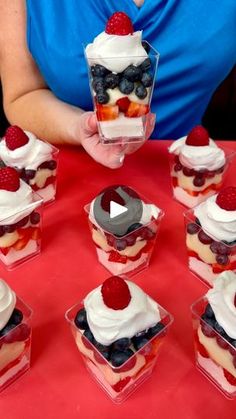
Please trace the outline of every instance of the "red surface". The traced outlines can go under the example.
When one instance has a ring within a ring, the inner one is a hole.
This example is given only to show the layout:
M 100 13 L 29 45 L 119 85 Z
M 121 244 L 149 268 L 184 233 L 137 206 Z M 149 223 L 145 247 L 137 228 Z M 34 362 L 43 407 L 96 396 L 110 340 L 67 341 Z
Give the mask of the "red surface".
M 32 367 L 23 377 L 0 394 L 0 419 L 7 419 L 65 419 L 111 419 L 140 419 L 171 418 L 210 419 L 235 418 L 236 401 L 229 401 L 198 372 L 194 365 L 191 319 L 189 308 L 192 302 L 205 293 L 207 288 L 188 271 L 184 236 L 183 207 L 172 199 L 168 167 L 167 152 L 168 141 L 149 142 L 134 155 L 126 158 L 124 166 L 120 169 L 112 171 L 97 164 L 80 149 L 61 149 L 57 201 L 45 209 L 44 218 L 43 246 L 42 255 L 9 273 L 1 266 L 0 276 L 9 282 L 11 286 L 34 310 L 33 324 Z M 160 355 L 158 363 L 152 377 L 121 405 L 115 405 L 89 376 L 82 362 L 68 326 L 64 318 L 65 311 L 75 303 L 79 301 L 93 288 L 102 282 L 109 274 L 97 261 L 83 207 L 103 188 L 114 183 L 125 183 L 136 189 L 166 211 L 149 269 L 132 279 L 169 311 L 173 314 L 175 319 Z M 236 150 L 236 142 L 222 142 L 224 146 Z M 231 181 L 236 174 L 235 162 L 229 172 Z M 231 185 L 228 177 L 226 184 Z

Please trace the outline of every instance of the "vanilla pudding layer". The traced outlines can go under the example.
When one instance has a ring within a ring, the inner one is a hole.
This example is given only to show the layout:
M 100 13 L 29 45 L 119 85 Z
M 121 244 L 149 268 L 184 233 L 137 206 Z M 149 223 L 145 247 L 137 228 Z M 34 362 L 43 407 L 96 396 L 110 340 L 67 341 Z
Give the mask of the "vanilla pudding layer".
M 149 253 L 143 254 L 142 254 L 140 258 L 138 260 L 134 261 L 129 260 L 125 263 L 115 262 L 109 261 L 109 253 L 103 251 L 102 249 L 96 248 L 98 259 L 101 264 L 109 271 L 114 275 L 118 275 L 130 272 L 143 265 L 144 267 L 148 265 L 150 257 Z
M 205 178 L 205 182 L 203 186 L 199 186 L 199 187 L 194 185 L 193 182 L 195 176 L 185 176 L 183 172 L 181 171 L 175 172 L 177 171 L 172 170 L 171 175 L 172 177 L 176 177 L 178 180 L 178 186 L 186 190 L 186 193 L 189 189 L 191 191 L 200 192 L 212 185 L 214 185 L 221 184 L 223 180 L 223 175 L 222 173 L 218 174 L 211 178 Z
M 180 187 L 176 186 L 178 187 L 173 187 L 173 194 L 176 200 L 180 202 L 186 206 L 190 208 L 192 208 L 202 202 L 208 197 L 215 194 L 216 191 L 214 190 L 209 191 L 207 194 L 208 195 L 199 193 L 196 197 L 190 195 L 190 194 Z

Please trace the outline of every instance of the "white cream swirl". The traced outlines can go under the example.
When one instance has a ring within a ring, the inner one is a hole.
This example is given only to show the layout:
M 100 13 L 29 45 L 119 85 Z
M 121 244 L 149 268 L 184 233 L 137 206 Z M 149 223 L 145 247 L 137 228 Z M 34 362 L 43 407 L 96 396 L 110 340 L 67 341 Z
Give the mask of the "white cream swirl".
M 197 206 L 194 210 L 194 214 L 199 220 L 203 229 L 208 235 L 214 239 L 227 241 L 228 242 L 233 242 L 236 238 L 236 210 L 230 211 L 225 210 L 218 206 L 216 202 L 217 195 L 213 195 L 203 202 Z
M 13 311 L 15 307 L 16 301 L 16 296 L 15 294 L 4 280 L 0 279 L 0 331 L 4 328 L 10 318 Z
M 225 154 L 223 150 L 218 147 L 214 141 L 210 138 L 209 145 L 205 146 L 192 146 L 186 144 L 186 136 L 173 142 L 169 148 L 169 152 L 178 155 L 181 163 L 184 166 L 196 170 L 206 169 L 211 170 L 215 170 L 221 167 L 225 164 Z
M 157 303 L 146 294 L 135 283 L 126 280 L 131 296 L 130 304 L 122 310 L 113 310 L 105 305 L 101 292 L 101 285 L 89 293 L 85 299 L 84 304 L 86 311 L 88 323 L 92 333 L 98 342 L 104 345 L 109 345 L 118 339 L 126 337 L 130 338 L 140 332 L 153 326 L 160 321 L 160 313 Z
M 119 73 L 125 70 L 128 66 L 132 64 L 136 66 L 140 64 L 146 59 L 148 55 L 142 45 L 142 31 L 137 31 L 132 34 L 126 35 L 111 35 L 103 32 L 96 37 L 93 42 L 87 45 L 85 51 L 89 64 L 92 65 L 98 64 L 102 65 L 109 70 L 115 73 Z
M 27 184 L 24 181 L 20 180 L 20 186 L 18 190 L 14 192 L 0 189 L 0 212 L 1 216 L 0 225 L 7 225 L 13 224 L 17 222 L 28 215 L 39 205 L 38 201 L 36 202 L 33 201 L 33 196 L 31 187 Z
M 217 321 L 223 328 L 229 337 L 236 339 L 236 308 L 234 302 L 236 291 L 236 274 L 232 271 L 225 271 L 217 276 L 214 281 L 213 288 L 207 292 L 206 296 L 210 304 L 215 315 Z
M 48 144 L 41 140 L 36 138 L 36 137 L 32 132 L 24 131 L 29 139 L 28 143 L 24 145 L 13 150 L 8 149 L 4 137 L 0 143 L 0 157 L 6 165 L 13 166 L 20 169 L 24 168 L 28 170 L 36 170 L 39 165 L 45 161 L 50 160 L 52 153 L 52 147 Z

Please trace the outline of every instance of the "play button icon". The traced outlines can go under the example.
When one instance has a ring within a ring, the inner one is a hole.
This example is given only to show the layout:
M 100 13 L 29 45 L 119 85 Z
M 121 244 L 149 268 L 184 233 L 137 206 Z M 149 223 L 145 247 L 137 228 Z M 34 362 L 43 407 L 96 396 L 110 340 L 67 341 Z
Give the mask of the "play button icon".
M 132 224 L 139 223 L 142 217 L 143 209 L 143 204 L 136 191 L 125 185 L 114 185 L 108 187 L 102 191 L 100 193 L 93 202 L 93 215 L 97 224 L 106 231 L 120 237 L 126 234 L 129 228 Z
M 110 218 L 114 218 L 128 211 L 128 208 L 117 203 L 113 201 L 111 201 L 110 204 Z

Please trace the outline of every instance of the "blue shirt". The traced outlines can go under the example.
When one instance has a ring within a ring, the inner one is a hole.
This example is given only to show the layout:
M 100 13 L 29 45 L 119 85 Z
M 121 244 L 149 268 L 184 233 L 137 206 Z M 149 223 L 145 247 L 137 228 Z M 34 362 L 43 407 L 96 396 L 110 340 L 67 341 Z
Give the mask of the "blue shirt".
M 86 110 L 93 110 L 83 49 L 83 45 L 93 41 L 94 37 L 104 30 L 108 18 L 117 10 L 122 10 L 130 16 L 135 30 L 143 29 L 143 37 L 160 52 L 160 57 L 151 110 L 158 116 L 153 138 L 177 138 L 184 135 L 195 125 L 201 123 L 201 118 L 214 91 L 236 63 L 236 0 L 145 0 L 142 7 L 138 8 L 132 0 L 27 0 L 27 36 L 29 48 L 47 84 L 57 97 L 66 102 L 80 107 Z

